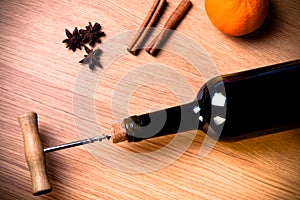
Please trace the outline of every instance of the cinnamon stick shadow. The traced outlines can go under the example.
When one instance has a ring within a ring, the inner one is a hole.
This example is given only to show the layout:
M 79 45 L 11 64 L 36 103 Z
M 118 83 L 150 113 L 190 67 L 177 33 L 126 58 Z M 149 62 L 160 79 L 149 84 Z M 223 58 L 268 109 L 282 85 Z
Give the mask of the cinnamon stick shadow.
M 128 46 L 127 49 L 131 54 L 135 55 L 139 54 L 138 53 L 142 48 L 145 44 L 146 41 L 152 33 L 154 29 L 150 27 L 155 27 L 158 21 L 161 17 L 163 12 L 168 4 L 166 0 L 155 0 L 153 4 L 142 24 L 140 28 L 135 35 Z
M 184 17 L 189 11 L 192 7 L 192 3 L 188 0 L 183 0 L 171 15 L 164 26 L 162 30 L 148 46 L 145 50 L 147 52 L 153 56 L 155 56 L 158 54 L 159 50 L 163 48 L 168 39 L 176 29 L 178 25 L 183 19 Z

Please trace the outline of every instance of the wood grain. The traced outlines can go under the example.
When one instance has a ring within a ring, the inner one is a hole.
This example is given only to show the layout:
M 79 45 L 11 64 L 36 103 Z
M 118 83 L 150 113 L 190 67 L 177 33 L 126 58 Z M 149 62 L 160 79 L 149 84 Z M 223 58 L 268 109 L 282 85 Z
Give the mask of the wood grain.
M 14 1 L 2 0 L 0 4 L 0 42 L 1 46 L 0 63 L 0 132 L 0 193 L 1 199 L 32 199 L 30 176 L 24 155 L 22 133 L 17 121 L 17 116 L 27 111 L 37 112 L 39 116 L 39 127 L 42 144 L 46 147 L 77 140 L 84 136 L 81 131 L 86 131 L 86 137 L 94 133 L 95 122 L 90 121 L 90 116 L 95 115 L 100 132 L 106 132 L 114 122 L 130 114 L 141 114 L 150 110 L 169 107 L 191 100 L 205 80 L 192 64 L 172 52 L 162 51 L 155 58 L 142 51 L 137 57 L 127 54 L 122 55 L 111 61 L 110 56 L 118 53 L 110 49 L 109 41 L 129 31 L 138 28 L 151 6 L 152 1 L 141 0 L 123 1 L 119 0 L 103 1 L 40 1 L 36 0 L 26 1 L 18 0 Z M 174 140 L 174 135 L 149 140 L 134 144 L 125 143 L 114 146 L 107 144 L 93 144 L 86 147 L 77 147 L 47 154 L 46 158 L 49 178 L 53 191 L 49 194 L 34 198 L 41 199 L 275 199 L 300 199 L 300 140 L 299 129 L 287 131 L 230 143 L 218 142 L 207 157 L 200 159 L 198 154 L 205 136 L 202 132 L 198 132 L 189 148 L 177 159 L 172 163 L 155 171 L 139 173 L 130 173 L 122 163 L 115 167 L 110 166 L 109 159 L 124 161 L 132 159 L 128 153 L 135 153 L 139 155 L 158 151 Z M 255 33 L 244 37 L 235 38 L 224 35 L 213 26 L 205 14 L 204 1 L 192 1 L 193 7 L 175 30 L 186 36 L 205 49 L 221 75 L 230 73 L 296 59 L 300 59 L 300 4 L 298 0 L 272 0 L 269 16 L 263 27 Z M 92 72 L 85 66 L 78 63 L 84 55 L 83 51 L 70 52 L 61 42 L 65 37 L 64 28 L 72 30 L 75 26 L 84 27 L 89 21 L 94 22 L 98 21 L 107 35 L 98 46 L 103 49 L 100 61 L 103 66 Z M 169 0 L 165 11 L 157 26 L 161 28 L 180 0 Z M 137 85 L 142 79 L 152 80 L 152 75 L 147 69 L 160 64 L 155 74 L 164 84 L 159 82 Z M 163 161 L 167 156 L 158 154 L 149 165 L 154 165 Z M 189 92 L 185 92 L 184 84 L 176 78 L 176 74 L 188 83 Z M 74 96 L 82 99 L 83 103 L 74 108 Z M 125 75 L 136 72 L 140 75 L 128 81 Z M 111 45 L 126 48 L 130 40 Z M 192 136 L 194 132 L 185 132 L 182 140 Z M 78 126 L 78 119 L 86 122 L 84 127 Z M 147 164 L 134 162 L 136 169 Z M 100 148 L 103 152 L 93 153 L 94 147 Z M 94 99 L 90 100 L 88 95 L 94 92 Z M 123 152 L 117 157 L 112 156 L 118 151 Z M 164 74 L 162 68 L 174 74 Z M 91 87 L 91 82 L 96 82 L 96 88 Z M 191 56 L 196 56 L 197 52 L 190 52 Z M 91 115 L 89 102 L 93 104 Z M 125 96 L 129 91 L 131 96 Z M 102 154 L 104 159 L 98 159 Z M 86 112 L 75 112 L 79 110 Z M 128 90 L 133 87 L 133 91 Z

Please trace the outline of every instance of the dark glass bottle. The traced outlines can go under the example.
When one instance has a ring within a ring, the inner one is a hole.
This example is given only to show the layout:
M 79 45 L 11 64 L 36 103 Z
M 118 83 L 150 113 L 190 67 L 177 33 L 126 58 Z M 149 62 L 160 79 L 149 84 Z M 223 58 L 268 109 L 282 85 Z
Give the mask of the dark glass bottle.
M 185 131 L 199 129 L 210 135 L 211 137 L 225 139 L 237 139 L 255 136 L 290 129 L 296 127 L 300 127 L 300 60 L 289 62 L 222 76 L 215 77 L 206 83 L 200 90 L 195 100 L 191 103 L 137 116 L 132 116 L 123 120 L 125 126 L 127 141 L 133 142 L 148 138 L 161 136 Z

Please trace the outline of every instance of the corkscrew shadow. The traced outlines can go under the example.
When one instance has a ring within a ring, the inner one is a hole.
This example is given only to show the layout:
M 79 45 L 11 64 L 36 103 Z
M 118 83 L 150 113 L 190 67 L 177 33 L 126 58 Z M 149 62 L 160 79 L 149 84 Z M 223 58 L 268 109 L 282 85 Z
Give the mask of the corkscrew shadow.
M 57 199 L 59 195 L 54 191 L 59 191 L 59 189 L 56 183 L 63 182 L 62 178 L 56 175 L 61 174 L 61 173 L 60 169 L 62 165 L 61 163 L 64 163 L 64 159 L 63 156 L 59 156 L 56 152 L 50 152 L 45 155 L 46 163 L 46 169 L 48 177 L 48 179 L 52 188 L 51 192 L 46 195 L 50 197 Z M 53 132 L 47 127 L 40 125 L 39 127 L 40 139 L 44 148 L 47 147 L 53 146 L 58 142 L 50 135 L 53 135 Z M 62 199 L 61 197 L 58 199 Z

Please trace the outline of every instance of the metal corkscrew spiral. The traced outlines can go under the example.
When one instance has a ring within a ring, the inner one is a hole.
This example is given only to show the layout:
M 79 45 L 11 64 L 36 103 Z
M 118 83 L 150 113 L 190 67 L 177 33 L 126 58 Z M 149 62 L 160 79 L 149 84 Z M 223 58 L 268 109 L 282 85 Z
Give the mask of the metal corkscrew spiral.
M 64 144 L 59 145 L 57 146 L 45 148 L 44 151 L 43 149 L 44 153 L 46 153 L 50 152 L 64 149 L 81 145 L 84 145 L 89 143 L 93 143 L 98 141 L 101 142 L 101 141 L 107 139 L 105 140 L 110 140 L 111 136 L 109 135 L 102 134 L 101 136 L 97 136 L 90 138 L 85 139 L 72 142 Z

